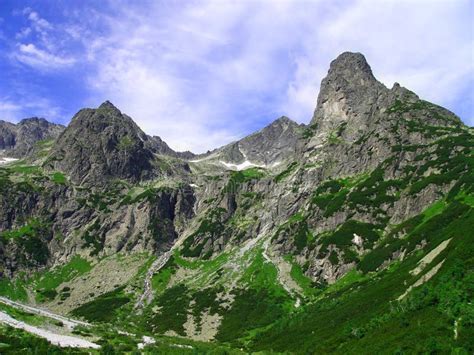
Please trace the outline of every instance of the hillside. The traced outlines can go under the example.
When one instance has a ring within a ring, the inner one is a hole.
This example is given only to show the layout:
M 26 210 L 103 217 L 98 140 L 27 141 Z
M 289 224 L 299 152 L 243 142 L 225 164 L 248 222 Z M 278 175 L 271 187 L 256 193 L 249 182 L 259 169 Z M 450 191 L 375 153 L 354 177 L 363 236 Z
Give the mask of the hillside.
M 157 341 L 145 346 L 150 352 L 183 353 L 197 351 L 220 353 L 233 352 L 292 353 L 472 353 L 474 349 L 474 166 L 474 131 L 450 111 L 424 100 L 398 84 L 389 89 L 377 80 L 362 54 L 345 52 L 333 61 L 322 83 L 311 124 L 302 126 L 283 116 L 254 134 L 203 155 L 173 152 L 160 138 L 147 136 L 130 118 L 108 101 L 96 109 L 81 109 L 63 131 L 30 139 L 27 150 L 15 150 L 15 160 L 0 166 L 0 295 L 87 322 L 71 332 L 101 345 L 103 350 L 134 351 L 145 335 Z M 25 333 L 0 327 L 0 339 L 13 354 L 17 343 L 45 344 Z M 0 311 L 40 325 L 47 320 L 28 316 L 0 302 Z M 10 142 L 11 128 L 0 130 L 0 142 Z

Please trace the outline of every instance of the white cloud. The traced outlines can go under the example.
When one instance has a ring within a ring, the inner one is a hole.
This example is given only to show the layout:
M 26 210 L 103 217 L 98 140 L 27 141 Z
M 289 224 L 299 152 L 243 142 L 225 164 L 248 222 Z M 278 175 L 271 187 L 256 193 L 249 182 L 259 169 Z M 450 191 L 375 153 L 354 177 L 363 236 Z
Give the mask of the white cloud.
M 12 101 L 8 98 L 0 98 L 0 120 L 4 120 L 12 122 L 16 122 L 18 118 L 18 114 L 22 107 Z
M 39 11 L 25 9 L 23 13 L 29 20 L 31 32 L 20 35 L 14 58 L 22 63 L 43 71 L 72 68 L 76 65 L 89 65 L 83 75 L 90 93 L 89 107 L 108 99 L 129 115 L 149 134 L 161 135 L 174 149 L 204 151 L 227 143 L 261 127 L 284 113 L 299 122 L 309 122 L 314 110 L 320 83 L 333 59 L 344 50 L 359 51 L 365 54 L 377 78 L 389 86 L 396 81 L 418 93 L 421 97 L 449 107 L 457 107 L 460 97 L 464 98 L 467 115 L 474 118 L 472 96 L 465 96 L 474 83 L 473 38 L 469 15 L 472 5 L 467 1 L 352 0 L 320 1 L 229 1 L 204 0 L 196 2 L 167 3 L 159 2 L 113 2 L 113 10 L 87 7 L 68 12 L 68 22 L 59 24 L 42 18 Z M 80 49 L 68 47 L 71 42 L 80 43 Z
M 54 31 L 54 26 L 35 11 L 28 7 L 23 10 L 21 14 L 26 15 L 31 27 L 24 27 L 16 34 L 15 38 L 20 41 L 30 37 L 29 43 L 17 43 L 15 52 L 10 56 L 21 63 L 39 70 L 46 71 L 61 69 L 70 66 L 75 63 L 75 59 L 71 56 L 66 55 L 60 47 L 62 42 L 64 42 L 64 38 L 59 38 L 58 33 Z
M 415 3 L 407 1 L 392 1 L 376 2 L 367 0 L 326 2 L 270 1 L 231 2 L 210 0 L 180 5 L 179 9 L 156 3 L 145 8 L 127 5 L 121 6 L 122 11 L 114 15 L 99 15 L 110 30 L 106 35 L 94 38 L 88 46 L 88 59 L 98 65 L 88 80 L 94 89 L 93 97 L 107 98 L 133 117 L 147 133 L 160 135 L 174 148 L 201 151 L 224 144 L 263 125 L 283 113 L 300 122 L 309 122 L 313 113 L 320 84 L 332 59 L 345 50 L 360 51 L 365 54 L 377 77 L 390 87 L 396 81 L 418 93 L 422 97 L 443 105 L 452 105 L 459 96 L 467 77 L 473 77 L 472 41 L 465 29 L 465 21 L 458 21 L 466 3 L 422 1 Z
M 72 58 L 50 53 L 44 50 L 37 48 L 34 44 L 31 43 L 27 44 L 18 44 L 18 52 L 15 53 L 15 58 L 19 61 L 30 66 L 40 69 L 48 70 L 52 69 L 56 69 L 69 66 L 74 64 L 75 60 Z

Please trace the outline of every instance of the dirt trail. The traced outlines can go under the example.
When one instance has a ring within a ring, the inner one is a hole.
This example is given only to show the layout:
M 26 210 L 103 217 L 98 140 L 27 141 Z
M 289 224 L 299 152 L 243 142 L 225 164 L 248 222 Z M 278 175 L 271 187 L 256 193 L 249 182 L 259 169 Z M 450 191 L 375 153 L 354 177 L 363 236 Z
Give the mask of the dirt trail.
M 24 311 L 36 314 L 43 316 L 60 321 L 69 329 L 72 330 L 74 327 L 79 325 L 89 327 L 90 325 L 89 323 L 77 320 L 75 320 L 62 316 L 58 315 L 47 310 L 35 307 L 22 304 L 23 303 L 16 302 L 0 296 L 0 302 L 9 306 L 20 309 Z
M 93 343 L 81 338 L 54 333 L 48 330 L 43 329 L 33 326 L 27 324 L 21 321 L 16 320 L 5 313 L 0 311 L 0 322 L 4 323 L 10 326 L 18 329 L 22 329 L 30 333 L 34 334 L 47 340 L 51 343 L 58 346 L 63 347 L 91 348 L 97 349 L 101 347 L 97 344 Z

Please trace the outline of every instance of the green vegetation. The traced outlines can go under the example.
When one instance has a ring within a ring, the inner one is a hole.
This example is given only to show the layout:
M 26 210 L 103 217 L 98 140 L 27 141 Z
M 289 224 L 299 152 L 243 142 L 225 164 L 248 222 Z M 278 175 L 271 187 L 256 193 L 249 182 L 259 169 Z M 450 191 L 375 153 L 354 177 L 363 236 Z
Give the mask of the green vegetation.
M 274 179 L 277 183 L 282 181 L 292 174 L 297 168 L 298 166 L 298 162 L 293 162 L 289 164 L 286 169 L 277 175 Z
M 307 221 L 307 217 L 300 212 L 290 217 L 289 220 L 280 226 L 272 239 L 274 240 L 283 235 L 288 238 L 292 238 L 297 252 L 301 252 L 310 242 L 314 240 L 313 234 L 311 232 L 308 227 Z
M 188 294 L 188 289 L 184 284 L 179 284 L 165 290 L 164 293 L 159 296 L 154 303 L 161 309 L 155 313 L 152 308 L 148 313 L 146 323 L 148 328 L 154 332 L 163 333 L 167 331 L 172 330 L 181 335 L 185 335 L 184 324 L 187 319 L 187 310 L 191 301 L 191 298 Z
M 92 268 L 89 262 L 79 256 L 75 256 L 66 264 L 51 270 L 38 277 L 35 283 L 37 295 L 35 299 L 39 302 L 49 299 L 54 299 L 57 295 L 57 288 L 63 283 L 71 280 L 90 271 Z M 68 291 L 62 290 L 61 296 L 64 298 Z
M 2 232 L 0 232 L 0 243 L 6 244 L 11 243 L 15 244 L 19 249 L 16 257 L 20 265 L 30 266 L 43 265 L 47 262 L 49 255 L 49 251 L 45 242 L 50 239 L 52 235 L 49 223 L 39 219 L 30 219 L 23 226 L 13 230 Z
M 73 316 L 80 317 L 92 322 L 110 322 L 114 320 L 120 307 L 124 306 L 130 302 L 130 298 L 123 293 L 124 288 L 123 286 L 104 294 L 96 298 L 92 301 L 84 304 L 75 309 L 71 313 Z
M 124 136 L 120 138 L 120 139 L 117 146 L 119 150 L 124 150 L 126 151 L 130 149 L 134 146 L 134 141 L 128 136 Z
M 243 170 L 239 171 L 231 171 L 230 178 L 227 184 L 222 191 L 225 193 L 236 193 L 238 190 L 240 185 L 249 181 L 261 179 L 265 176 L 265 171 L 261 168 L 254 167 Z
M 63 185 L 67 183 L 67 180 L 64 174 L 60 172 L 55 172 L 51 177 L 52 181 L 58 184 Z
M 224 218 L 224 216 L 227 211 L 223 208 L 217 208 L 209 211 L 204 218 L 196 231 L 192 234 L 183 242 L 182 255 L 186 257 L 196 257 L 200 256 L 205 245 L 209 239 L 212 241 L 227 233 Z M 207 260 L 212 256 L 212 253 L 208 253 L 202 257 Z
M 24 331 L 7 326 L 0 325 L 0 353 L 7 355 L 26 354 L 64 354 L 66 351 L 70 354 L 78 354 L 82 352 L 78 350 L 64 350 L 57 346 L 51 344 L 46 340 L 30 334 Z
M 375 242 L 380 238 L 379 234 L 376 230 L 376 228 L 373 224 L 365 223 L 353 220 L 346 220 L 337 230 L 332 233 L 322 236 L 320 240 L 321 246 L 320 253 L 327 253 L 329 245 L 333 245 L 343 252 L 343 258 L 345 262 L 349 262 L 358 260 L 357 254 L 353 250 L 353 241 L 355 234 L 361 237 L 363 241 L 364 248 L 371 248 Z
M 385 261 L 390 259 L 394 253 L 403 249 L 407 252 L 413 251 L 424 239 L 429 245 L 438 244 L 450 236 L 442 232 L 452 223 L 462 221 L 464 217 L 471 209 L 467 206 L 456 201 L 445 208 L 442 213 L 434 215 L 423 223 L 421 222 L 427 218 L 426 216 L 415 217 L 402 224 L 402 228 L 398 227 L 390 234 L 386 237 L 380 245 L 364 257 L 357 267 L 364 272 L 375 271 Z M 400 239 L 396 237 L 396 233 L 403 229 L 407 234 L 404 238 Z M 432 215 L 432 210 L 428 209 L 428 214 Z
M 304 274 L 305 266 L 301 267 L 294 259 L 290 254 L 284 259 L 291 263 L 291 268 L 290 275 L 295 282 L 300 286 L 304 293 L 306 297 L 312 297 L 318 295 L 321 291 L 320 285 L 317 284 Z
M 226 311 L 217 335 L 217 340 L 224 342 L 228 342 L 236 346 L 240 346 L 238 339 L 248 335 L 250 331 L 254 331 L 259 328 L 262 328 L 271 324 L 277 320 L 285 314 L 283 305 L 286 300 L 280 297 L 276 297 L 263 288 L 258 290 L 250 288 L 248 289 L 237 290 L 233 292 L 235 298 L 231 308 Z
M 449 353 L 454 349 L 460 353 L 471 353 L 474 348 L 473 338 L 474 324 L 471 301 L 474 294 L 473 264 L 474 246 L 471 232 L 474 227 L 474 214 L 472 209 L 457 205 L 448 207 L 443 212 L 430 218 L 417 231 L 429 242 L 429 248 L 423 252 L 408 254 L 403 262 L 395 266 L 396 271 L 386 270 L 371 276 L 364 276 L 354 270 L 328 289 L 320 300 L 307 306 L 303 311 L 293 315 L 284 317 L 254 337 L 249 347 L 251 351 L 269 351 L 307 353 Z M 444 259 L 445 263 L 436 276 L 422 286 L 413 290 L 406 299 L 400 302 L 395 300 L 417 279 L 409 272 L 416 266 L 419 259 L 440 241 L 452 237 L 450 245 L 430 266 Z M 458 338 L 453 337 L 455 320 L 457 323 Z
M 166 288 L 171 278 L 175 272 L 176 268 L 174 264 L 174 257 L 171 255 L 170 259 L 164 267 L 157 273 L 153 275 L 152 280 L 152 287 L 155 293 L 158 294 L 162 293 Z
M 27 292 L 25 288 L 25 283 L 20 276 L 15 279 L 11 280 L 3 277 L 0 280 L 0 296 L 4 296 L 12 300 L 26 301 L 28 297 Z

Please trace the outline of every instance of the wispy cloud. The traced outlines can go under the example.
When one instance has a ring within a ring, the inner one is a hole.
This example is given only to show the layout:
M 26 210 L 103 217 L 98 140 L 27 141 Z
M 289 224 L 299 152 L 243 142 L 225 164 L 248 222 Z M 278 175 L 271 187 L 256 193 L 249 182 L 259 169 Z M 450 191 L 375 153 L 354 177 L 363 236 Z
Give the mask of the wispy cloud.
M 75 60 L 69 57 L 57 55 L 38 48 L 34 44 L 31 43 L 27 44 L 18 44 L 18 51 L 15 55 L 16 59 L 21 62 L 36 68 L 49 70 L 55 68 L 60 68 L 74 64 Z
M 395 81 L 415 91 L 422 97 L 453 109 L 472 125 L 474 117 L 474 52 L 472 20 L 473 2 L 466 0 L 452 1 L 364 0 L 307 1 L 271 0 L 249 1 L 206 0 L 183 2 L 115 1 L 66 6 L 59 17 L 44 17 L 40 7 L 21 12 L 28 26 L 19 27 L 13 48 L 16 61 L 44 73 L 61 73 L 63 80 L 80 77 L 88 98 L 77 102 L 77 110 L 83 105 L 94 106 L 108 98 L 133 118 L 148 133 L 162 136 L 174 149 L 200 151 L 214 148 L 256 130 L 282 114 L 301 122 L 309 122 L 314 110 L 320 83 L 327 71 L 330 61 L 343 51 L 359 51 L 365 54 L 377 78 L 390 87 Z
M 446 105 L 452 104 L 461 93 L 466 77 L 473 77 L 472 40 L 459 16 L 463 9 L 462 3 L 390 1 L 377 3 L 373 1 L 299 2 L 292 1 L 222 2 L 213 0 L 188 3 L 178 9 L 156 3 L 149 6 L 121 6 L 122 11 L 105 17 L 109 29 L 104 36 L 96 39 L 89 48 L 89 56 L 97 61 L 97 71 L 88 79 L 94 90 L 94 97 L 100 96 L 109 98 L 134 117 L 147 132 L 161 135 L 175 148 L 201 151 L 227 142 L 253 130 L 284 114 L 300 122 L 308 122 L 312 116 L 320 83 L 326 72 L 330 61 L 342 51 L 351 50 L 365 53 L 377 77 L 390 87 L 396 81 L 416 91 L 424 98 Z
M 21 63 L 37 69 L 46 71 L 60 69 L 70 66 L 75 63 L 75 59 L 71 56 L 64 54 L 64 50 L 60 45 L 62 38 L 58 38 L 58 32 L 54 31 L 54 26 L 48 21 L 40 16 L 36 11 L 28 7 L 21 12 L 29 21 L 30 26 L 22 28 L 15 36 L 19 41 L 16 45 L 16 49 L 12 55 L 14 59 Z

